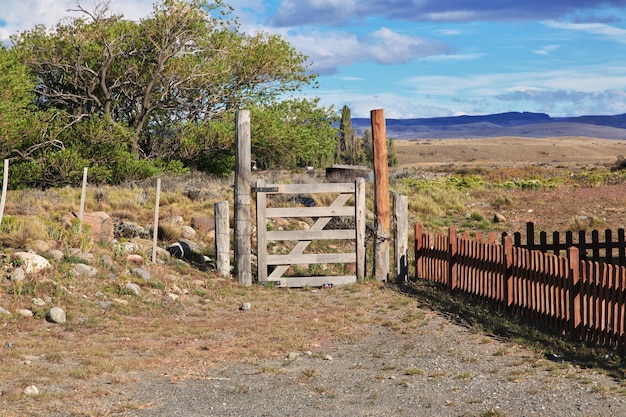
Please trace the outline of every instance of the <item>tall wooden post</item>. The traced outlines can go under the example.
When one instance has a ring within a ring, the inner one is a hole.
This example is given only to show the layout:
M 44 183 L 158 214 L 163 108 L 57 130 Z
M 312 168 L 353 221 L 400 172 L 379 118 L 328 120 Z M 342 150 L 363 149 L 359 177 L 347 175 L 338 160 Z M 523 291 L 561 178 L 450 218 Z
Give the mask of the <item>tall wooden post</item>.
M 234 246 L 235 264 L 235 273 L 239 283 L 245 286 L 249 286 L 252 284 L 251 261 L 250 201 L 251 163 L 251 146 L 250 113 L 247 109 L 236 112 L 236 159 L 234 200 L 235 210 L 234 228 L 235 236 Z
M 394 211 L 395 239 L 394 252 L 396 272 L 396 282 L 400 284 L 408 281 L 408 236 L 409 232 L 408 227 L 408 197 L 394 192 Z
M 153 237 L 151 258 L 153 263 L 156 263 L 157 259 L 157 244 L 158 238 L 159 216 L 160 197 L 161 191 L 161 178 L 157 178 L 155 196 L 155 208 L 154 212 L 153 233 Z
M 82 182 L 81 196 L 80 200 L 79 215 L 79 231 L 82 233 L 85 202 L 86 194 L 86 188 L 87 182 L 88 168 L 84 167 L 83 177 Z
M 2 189 L 2 193 L 0 199 L 0 225 L 1 225 L 3 218 L 6 201 L 8 182 L 9 159 L 4 160 L 3 182 Z
M 390 209 L 388 185 L 388 169 L 386 135 L 386 128 L 384 114 L 384 109 L 371 110 L 371 121 L 373 145 L 375 183 L 375 218 L 376 234 L 374 252 L 374 270 L 376 279 L 380 281 L 387 281 L 389 273 L 390 223 Z

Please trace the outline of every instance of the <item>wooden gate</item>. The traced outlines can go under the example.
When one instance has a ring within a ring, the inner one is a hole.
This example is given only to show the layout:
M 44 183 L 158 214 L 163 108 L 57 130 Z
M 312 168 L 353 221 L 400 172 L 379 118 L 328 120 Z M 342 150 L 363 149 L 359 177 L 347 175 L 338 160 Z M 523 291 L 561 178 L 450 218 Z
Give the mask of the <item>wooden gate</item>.
M 276 286 L 285 287 L 321 286 L 328 284 L 337 285 L 352 283 L 365 276 L 365 180 L 360 178 L 353 183 L 297 184 L 266 184 L 264 180 L 258 180 L 255 186 L 257 214 L 257 262 L 259 283 L 273 282 Z M 284 275 L 293 265 L 310 265 L 347 264 L 354 265 L 354 275 L 316 275 L 301 276 L 292 274 Z M 295 199 L 306 202 L 313 202 L 312 198 L 305 195 L 322 194 L 339 194 L 329 206 L 324 207 L 300 205 L 296 207 L 267 207 L 269 195 L 293 195 L 291 202 Z M 313 240 L 354 241 L 353 250 L 349 252 L 333 253 L 313 253 L 309 248 Z M 268 220 L 279 218 L 290 219 L 306 218 L 315 220 L 308 230 L 268 230 Z M 354 217 L 354 229 L 324 230 L 333 217 Z M 295 242 L 288 254 L 268 254 L 268 243 L 274 241 L 290 241 Z M 352 199 L 354 205 L 345 206 Z M 274 267 L 270 272 L 267 267 Z

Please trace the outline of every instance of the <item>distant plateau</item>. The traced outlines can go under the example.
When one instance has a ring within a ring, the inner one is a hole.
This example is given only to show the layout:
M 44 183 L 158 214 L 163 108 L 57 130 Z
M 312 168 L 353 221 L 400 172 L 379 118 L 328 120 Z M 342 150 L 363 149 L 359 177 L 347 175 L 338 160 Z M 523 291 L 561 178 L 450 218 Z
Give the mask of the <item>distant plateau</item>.
M 412 140 L 423 139 L 455 139 L 501 137 L 507 136 L 533 138 L 564 137 L 577 136 L 604 139 L 611 139 L 622 140 L 626 139 L 626 114 L 602 116 L 553 117 L 544 113 L 520 112 L 507 112 L 497 114 L 470 116 L 406 119 L 386 119 L 386 134 L 388 138 Z M 367 129 L 371 129 L 371 122 L 369 118 L 353 118 L 351 123 L 360 136 Z

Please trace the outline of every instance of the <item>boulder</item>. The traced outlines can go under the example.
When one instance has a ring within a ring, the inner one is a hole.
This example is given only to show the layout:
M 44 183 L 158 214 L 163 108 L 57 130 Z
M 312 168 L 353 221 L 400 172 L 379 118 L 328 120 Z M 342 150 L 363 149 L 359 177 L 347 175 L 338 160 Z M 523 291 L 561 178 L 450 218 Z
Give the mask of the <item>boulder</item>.
M 201 234 L 205 234 L 214 230 L 215 230 L 215 222 L 213 218 L 207 217 L 201 217 L 192 217 L 191 222 L 191 227 Z
M 96 212 L 92 213 L 83 213 L 83 225 L 91 225 L 91 233 L 92 239 L 96 242 L 103 242 L 101 241 L 109 242 L 114 239 L 114 226 L 111 218 L 106 212 Z M 78 214 L 71 212 L 62 216 L 62 223 L 67 226 L 72 224 L 73 220 L 78 218 Z
M 45 258 L 41 256 L 34 253 L 26 252 L 15 252 L 13 255 L 14 258 L 19 259 L 22 263 L 22 268 L 26 274 L 34 274 L 51 267 L 50 262 Z

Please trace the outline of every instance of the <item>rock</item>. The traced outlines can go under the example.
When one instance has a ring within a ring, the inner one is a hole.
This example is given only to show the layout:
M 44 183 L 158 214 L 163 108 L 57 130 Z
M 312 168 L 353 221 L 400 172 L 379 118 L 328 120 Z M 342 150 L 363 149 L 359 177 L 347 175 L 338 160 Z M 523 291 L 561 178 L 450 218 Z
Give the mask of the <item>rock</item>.
M 27 274 L 33 274 L 52 267 L 49 261 L 40 255 L 34 253 L 26 252 L 14 252 L 13 257 L 21 261 L 23 270 Z
M 198 232 L 204 234 L 215 230 L 215 222 L 213 218 L 205 217 L 191 217 L 191 227 Z
M 2 391 L 2 395 L 5 396 L 12 396 L 19 395 L 23 393 L 23 391 L 21 388 L 17 387 L 4 391 Z
M 146 270 L 142 268 L 134 268 L 131 272 L 133 273 L 132 274 L 141 278 L 147 281 L 150 280 L 151 280 L 151 274 Z
M 27 396 L 37 396 L 39 395 L 39 391 L 37 387 L 34 385 L 29 385 L 31 386 L 27 386 L 23 391 L 23 394 Z
M 46 254 L 47 257 L 56 260 L 54 261 L 59 261 L 63 260 L 64 256 L 63 252 L 59 250 L 55 249 L 49 250 Z
M 506 222 L 506 217 L 500 213 L 496 212 L 494 213 L 493 222 L 496 223 L 502 223 Z
M 11 316 L 11 312 L 1 307 L 0 308 L 0 315 L 2 315 Z
M 181 226 L 180 229 L 181 233 L 181 237 L 185 239 L 194 239 L 197 233 L 196 232 L 192 227 L 188 226 Z
M 33 317 L 33 313 L 31 310 L 27 309 L 19 309 L 15 312 L 22 317 L 27 318 Z
M 98 256 L 97 260 L 97 264 L 102 266 L 106 268 L 111 268 L 114 264 L 113 258 L 110 256 L 106 254 L 102 254 Z
M 126 238 L 149 237 L 149 231 L 145 228 L 136 223 L 131 222 L 127 222 L 117 221 L 115 225 L 115 236 L 118 238 Z
M 111 307 L 112 303 L 113 302 L 107 301 L 100 301 L 96 303 L 103 309 L 105 310 Z
M 47 316 L 46 317 L 47 321 L 58 324 L 62 324 L 66 322 L 66 316 L 64 310 L 59 307 L 52 307 L 48 312 Z
M 81 276 L 86 276 L 91 277 L 95 276 L 99 273 L 98 272 L 97 268 L 94 267 L 86 264 L 80 263 L 74 265 L 73 269 L 76 275 Z
M 145 262 L 144 258 L 140 255 L 136 254 L 128 254 L 126 258 L 127 261 L 136 265 L 143 265 Z
M 184 220 L 182 216 L 174 216 L 161 220 L 162 225 L 163 224 L 167 224 L 172 225 L 181 226 L 184 224 Z
M 140 286 L 134 283 L 129 282 L 125 284 L 123 293 L 133 295 L 139 296 L 141 292 Z
M 25 271 L 21 267 L 17 267 L 11 272 L 10 279 L 13 282 L 17 282 L 21 281 L 25 279 Z
M 333 361 L 333 357 L 332 356 L 327 354 L 327 356 L 326 354 L 323 358 L 323 360 L 330 361 L 332 362 Z
M 92 213 L 83 213 L 83 225 L 91 225 L 91 237 L 96 242 L 103 242 L 101 241 L 109 242 L 114 239 L 114 228 L 112 219 L 107 213 L 101 212 L 96 212 Z M 64 214 L 61 220 L 64 225 L 70 225 L 77 220 L 72 219 L 78 219 L 78 215 L 73 212 Z
M 135 243 L 131 242 L 114 242 L 112 246 L 113 251 L 119 254 L 130 254 L 134 253 L 139 249 L 139 245 Z
M 40 298 L 32 298 L 31 302 L 32 300 L 33 305 L 38 306 L 44 306 L 46 304 L 45 301 Z
M 74 255 L 80 262 L 87 264 L 91 264 L 95 259 L 95 256 L 91 253 L 80 252 Z
M 251 303 L 247 302 L 243 302 L 239 308 L 239 310 L 245 311 L 249 311 L 251 308 Z
M 171 303 L 175 302 L 179 299 L 179 295 L 173 293 L 169 293 L 164 296 L 163 301 L 167 303 Z
M 39 239 L 32 241 L 29 246 L 31 250 L 38 254 L 44 254 L 50 250 L 50 246 L 46 241 Z

